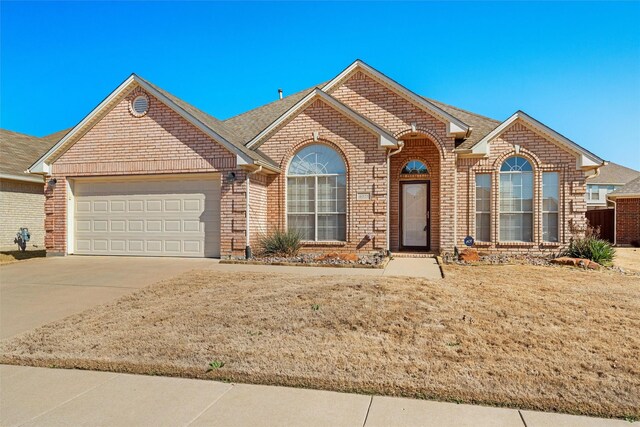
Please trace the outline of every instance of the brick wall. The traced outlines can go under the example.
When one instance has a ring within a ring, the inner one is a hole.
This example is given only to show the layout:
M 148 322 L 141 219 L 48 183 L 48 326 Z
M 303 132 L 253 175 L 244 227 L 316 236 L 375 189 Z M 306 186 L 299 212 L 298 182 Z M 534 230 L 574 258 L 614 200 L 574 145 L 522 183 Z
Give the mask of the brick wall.
M 616 244 L 621 245 L 629 245 L 635 241 L 640 241 L 640 198 L 618 198 L 616 201 Z
M 308 144 L 313 144 L 313 132 L 318 132 L 318 143 L 330 145 L 344 157 L 347 169 L 347 243 L 307 243 L 306 250 L 313 251 L 335 250 L 340 251 L 347 250 L 374 251 L 384 249 L 386 244 L 386 151 L 379 147 L 378 137 L 320 100 L 316 100 L 263 143 L 259 148 L 279 164 L 285 172 L 293 155 L 300 149 Z M 268 221 L 270 229 L 285 228 L 286 220 L 285 200 L 286 194 L 286 171 L 285 174 L 272 178 L 268 185 Z M 356 200 L 357 193 L 368 193 L 371 200 Z M 371 242 L 363 240 L 367 233 L 375 236 Z
M 526 251 L 547 252 L 557 251 L 559 247 L 566 245 L 573 233 L 584 229 L 586 222 L 585 214 L 586 206 L 584 195 L 586 187 L 584 171 L 576 170 L 576 157 L 552 143 L 521 122 L 516 122 L 490 144 L 490 156 L 485 159 L 460 159 L 457 164 L 458 193 L 457 246 L 463 246 L 463 240 L 466 235 L 475 235 L 475 174 L 488 173 L 492 175 L 491 186 L 491 244 L 485 246 L 484 250 L 491 252 L 499 251 L 520 252 Z M 533 242 L 520 244 L 499 243 L 499 170 L 504 160 L 516 154 L 516 145 L 520 146 L 518 155 L 528 159 L 534 168 L 534 207 Z M 542 235 L 542 172 L 559 172 L 559 242 L 554 244 L 543 242 Z
M 250 216 L 250 244 L 254 250 L 257 248 L 261 237 L 267 234 L 268 226 L 268 188 L 269 176 L 262 174 L 254 174 L 250 176 Z
M 428 180 L 430 184 L 430 249 L 435 252 L 439 252 L 441 227 L 440 214 L 440 196 L 441 192 L 440 175 L 440 162 L 441 154 L 434 143 L 430 140 L 425 138 L 406 139 L 404 148 L 397 154 L 391 157 L 390 168 L 391 185 L 390 190 L 391 201 L 390 220 L 391 227 L 390 240 L 390 249 L 397 252 L 400 248 L 400 237 L 399 233 L 400 227 L 400 183 L 405 181 Z M 402 176 L 401 171 L 407 162 L 414 159 L 420 160 L 427 166 L 429 173 L 425 175 L 416 175 Z
M 220 172 L 224 176 L 230 171 L 236 171 L 236 182 L 221 181 L 221 256 L 243 255 L 245 247 L 245 172 L 236 168 L 236 156 L 149 94 L 149 112 L 142 117 L 134 117 L 129 111 L 130 101 L 143 90 L 136 88 L 121 101 L 103 118 L 52 164 L 52 174 L 58 181 L 55 187 L 48 187 L 45 192 L 46 200 L 45 204 L 47 237 L 45 243 L 48 253 L 66 253 L 66 178 L 96 176 Z
M 44 200 L 43 183 L 17 181 L 0 179 L 0 250 L 15 250 L 19 247 L 13 242 L 20 227 L 28 227 L 32 238 L 28 244 L 29 249 L 44 248 Z
M 440 154 L 439 162 L 440 182 L 447 183 L 447 190 L 432 195 L 432 214 L 438 218 L 439 226 L 432 223 L 432 248 L 440 250 L 453 250 L 456 228 L 449 225 L 455 223 L 456 209 L 456 184 L 455 167 L 456 157 L 453 151 L 455 144 L 454 138 L 447 136 L 445 123 L 415 105 L 363 72 L 357 72 L 332 90 L 332 95 L 359 113 L 390 131 L 400 140 L 407 140 L 419 138 L 430 143 L 424 147 L 432 147 L 438 150 Z M 396 215 L 397 211 L 392 208 L 391 238 L 395 245 L 391 249 L 397 249 L 399 225 Z M 419 144 L 414 146 L 416 152 L 412 154 L 412 145 L 408 144 L 401 153 L 404 158 L 421 155 L 421 149 Z M 390 198 L 391 203 L 397 203 L 396 196 L 392 191 Z M 397 190 L 398 186 L 392 179 L 392 189 Z M 412 125 L 415 125 L 416 132 L 412 134 Z M 428 148 L 432 157 L 434 152 L 432 148 Z M 438 239 L 437 245 L 433 239 L 435 235 Z M 437 186 L 432 185 L 432 189 L 439 190 Z M 395 159 L 390 166 L 397 164 Z

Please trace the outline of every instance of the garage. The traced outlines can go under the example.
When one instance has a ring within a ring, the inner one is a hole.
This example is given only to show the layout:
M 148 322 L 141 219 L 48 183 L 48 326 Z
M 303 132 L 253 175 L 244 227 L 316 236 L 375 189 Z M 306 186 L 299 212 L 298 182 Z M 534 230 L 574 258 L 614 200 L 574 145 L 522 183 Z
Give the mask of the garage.
M 78 179 L 70 181 L 70 189 L 73 196 L 69 203 L 70 220 L 73 224 L 73 234 L 68 237 L 73 244 L 73 253 L 87 255 L 166 256 L 189 257 L 220 257 L 220 176 L 216 174 L 203 175 L 160 177 L 93 179 Z

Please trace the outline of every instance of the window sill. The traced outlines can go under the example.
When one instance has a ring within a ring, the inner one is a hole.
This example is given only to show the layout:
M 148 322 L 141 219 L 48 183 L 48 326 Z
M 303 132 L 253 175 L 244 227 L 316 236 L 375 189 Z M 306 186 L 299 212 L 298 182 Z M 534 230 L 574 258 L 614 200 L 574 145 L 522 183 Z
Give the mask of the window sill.
M 306 247 L 329 247 L 346 246 L 347 242 L 345 241 L 302 241 L 301 244 Z
M 492 243 L 491 242 L 483 241 L 475 241 L 473 245 L 475 246 L 482 247 L 488 247 L 492 245 Z
M 505 247 L 532 247 L 536 245 L 535 242 L 531 242 L 511 241 L 502 241 L 496 243 L 496 246 Z
M 543 242 L 539 245 L 542 247 L 560 247 L 561 245 L 561 243 L 559 242 Z

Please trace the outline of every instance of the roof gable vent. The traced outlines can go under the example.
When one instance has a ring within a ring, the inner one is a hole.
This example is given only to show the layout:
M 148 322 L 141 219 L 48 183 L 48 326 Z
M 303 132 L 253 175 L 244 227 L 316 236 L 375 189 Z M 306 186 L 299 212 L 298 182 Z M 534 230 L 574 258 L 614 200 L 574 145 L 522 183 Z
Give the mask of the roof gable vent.
M 137 96 L 132 100 L 131 105 L 131 113 L 137 117 L 141 117 L 147 114 L 149 106 L 149 99 L 146 94 L 142 94 Z

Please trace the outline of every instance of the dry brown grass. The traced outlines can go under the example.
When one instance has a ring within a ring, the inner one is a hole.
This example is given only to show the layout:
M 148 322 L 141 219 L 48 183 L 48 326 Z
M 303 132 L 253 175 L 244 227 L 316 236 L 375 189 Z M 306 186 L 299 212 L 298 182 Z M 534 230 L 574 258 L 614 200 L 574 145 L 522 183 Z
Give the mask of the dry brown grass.
M 11 263 L 22 260 L 34 258 L 45 257 L 47 252 L 44 250 L 30 250 L 26 251 L 12 250 L 10 251 L 0 251 L 0 265 L 5 264 Z
M 640 416 L 640 278 L 612 273 L 589 272 L 574 269 L 524 266 L 449 266 L 446 280 L 435 282 L 404 278 L 304 277 L 262 274 L 225 274 L 208 271 L 193 272 L 41 328 L 3 343 L 1 362 L 172 375 L 462 401 L 605 416 Z M 206 373 L 207 364 L 214 360 L 225 362 L 224 367 Z
M 630 271 L 636 272 L 640 272 L 640 248 L 626 247 L 616 247 L 616 254 L 614 260 L 614 265 Z

